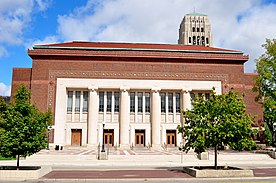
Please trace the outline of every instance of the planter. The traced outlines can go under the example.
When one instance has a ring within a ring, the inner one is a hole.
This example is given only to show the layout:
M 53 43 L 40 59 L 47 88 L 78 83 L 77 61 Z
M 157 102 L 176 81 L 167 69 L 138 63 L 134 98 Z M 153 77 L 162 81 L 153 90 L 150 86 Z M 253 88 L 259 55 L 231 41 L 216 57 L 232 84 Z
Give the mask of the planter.
M 208 152 L 203 152 L 199 154 L 198 153 L 197 158 L 200 160 L 209 160 L 209 156 Z
M 47 167 L 29 166 L 21 166 L 19 170 L 16 169 L 16 166 L 0 166 L 0 180 L 14 180 L 12 179 L 20 180 L 26 180 L 37 179 L 43 176 L 52 171 L 52 169 L 51 167 Z
M 183 167 L 183 171 L 188 174 L 194 177 L 208 178 L 212 178 L 231 177 L 253 177 L 254 175 L 252 170 L 238 168 L 236 167 L 228 167 L 218 166 L 218 167 L 217 171 L 213 166 L 203 166 L 199 167 Z
M 268 153 L 271 158 L 276 159 L 276 151 L 269 151 Z

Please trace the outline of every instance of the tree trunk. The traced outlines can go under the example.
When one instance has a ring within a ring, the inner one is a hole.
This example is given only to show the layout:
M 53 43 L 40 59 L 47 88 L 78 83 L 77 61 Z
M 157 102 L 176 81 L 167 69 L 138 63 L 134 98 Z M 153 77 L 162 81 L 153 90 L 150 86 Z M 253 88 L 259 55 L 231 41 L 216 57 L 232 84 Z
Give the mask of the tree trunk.
M 19 170 L 19 163 L 20 155 L 18 153 L 17 158 L 17 170 Z
M 217 146 L 215 146 L 215 154 L 214 152 L 215 156 L 215 169 L 217 169 Z

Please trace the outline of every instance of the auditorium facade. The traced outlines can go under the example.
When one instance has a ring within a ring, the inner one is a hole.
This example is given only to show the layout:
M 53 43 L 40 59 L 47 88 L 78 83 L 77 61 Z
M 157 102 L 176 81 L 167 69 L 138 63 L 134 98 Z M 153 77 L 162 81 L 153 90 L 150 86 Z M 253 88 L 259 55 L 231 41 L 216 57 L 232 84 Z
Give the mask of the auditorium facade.
M 48 109 L 52 110 L 54 117 L 53 125 L 49 128 L 50 132 L 50 144 L 64 146 L 81 146 L 96 147 L 104 141 L 106 145 L 124 149 L 135 147 L 147 147 L 158 148 L 179 146 L 182 142 L 181 134 L 177 134 L 177 126 L 182 124 L 181 110 L 192 109 L 191 101 L 195 96 L 204 97 L 207 101 L 213 88 L 217 94 L 221 94 L 233 89 L 241 94 L 245 93 L 245 102 L 247 106 L 247 112 L 257 117 L 255 123 L 256 128 L 262 121 L 262 113 L 261 106 L 254 102 L 255 94 L 251 91 L 256 74 L 244 74 L 244 63 L 248 60 L 248 56 L 239 51 L 199 45 L 165 44 L 120 43 L 94 42 L 72 42 L 42 45 L 36 45 L 27 52 L 32 60 L 32 68 L 13 68 L 12 94 L 22 82 L 31 89 L 31 101 L 40 109 L 45 111 Z

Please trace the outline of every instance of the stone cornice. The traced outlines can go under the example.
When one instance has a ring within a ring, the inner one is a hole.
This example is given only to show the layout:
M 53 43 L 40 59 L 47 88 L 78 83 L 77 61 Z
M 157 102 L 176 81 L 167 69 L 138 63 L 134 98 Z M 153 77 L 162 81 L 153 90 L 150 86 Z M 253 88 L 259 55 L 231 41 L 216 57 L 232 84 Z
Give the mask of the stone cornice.
M 224 52 L 226 53 L 208 52 L 167 52 L 145 51 L 136 51 L 128 50 L 130 51 L 122 50 L 120 51 L 116 50 L 112 50 L 108 51 L 104 50 L 73 50 L 51 49 L 38 49 L 34 50 L 28 50 L 29 56 L 34 59 L 45 59 L 49 60 L 53 57 L 60 57 L 64 58 L 69 57 L 75 57 L 79 59 L 82 58 L 87 58 L 91 59 L 99 57 L 132 58 L 148 58 L 146 59 L 155 58 L 178 59 L 187 59 L 208 60 L 221 60 L 225 61 L 228 60 L 234 62 L 246 62 L 249 57 L 238 53 L 230 53 Z

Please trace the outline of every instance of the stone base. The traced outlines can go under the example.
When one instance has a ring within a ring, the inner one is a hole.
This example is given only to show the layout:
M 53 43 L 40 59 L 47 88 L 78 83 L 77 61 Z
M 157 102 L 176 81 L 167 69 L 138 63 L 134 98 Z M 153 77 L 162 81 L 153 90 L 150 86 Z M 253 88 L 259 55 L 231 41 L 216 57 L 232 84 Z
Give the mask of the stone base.
M 200 160 L 209 160 L 209 156 L 208 152 L 203 152 L 199 154 L 198 153 L 197 158 Z
M 156 150 L 163 150 L 162 146 L 160 145 L 162 144 L 152 144 L 151 149 Z
M 271 158 L 276 159 L 276 151 L 271 151 L 267 153 L 269 154 Z
M 107 152 L 107 151 L 103 152 L 100 152 L 98 158 L 98 160 L 107 160 L 108 159 Z
M 217 170 L 213 169 L 215 167 L 196 167 L 198 168 L 190 167 L 183 167 L 183 171 L 188 174 L 194 177 L 207 178 L 211 178 L 236 177 L 254 177 L 253 170 L 241 169 L 233 167 L 227 167 L 230 169 L 223 169 L 223 167 L 218 167 L 221 168 Z
M 96 144 L 88 144 L 85 146 L 89 149 L 97 149 L 98 147 L 98 145 Z
M 42 167 L 36 170 L 4 170 L 0 170 L 0 180 L 29 180 L 38 179 L 43 176 L 47 174 L 52 171 L 52 168 L 48 166 L 42 166 Z M 21 167 L 24 168 L 28 168 L 26 167 Z
M 119 149 L 124 150 L 129 150 L 130 149 L 130 145 L 128 144 L 120 144 Z

